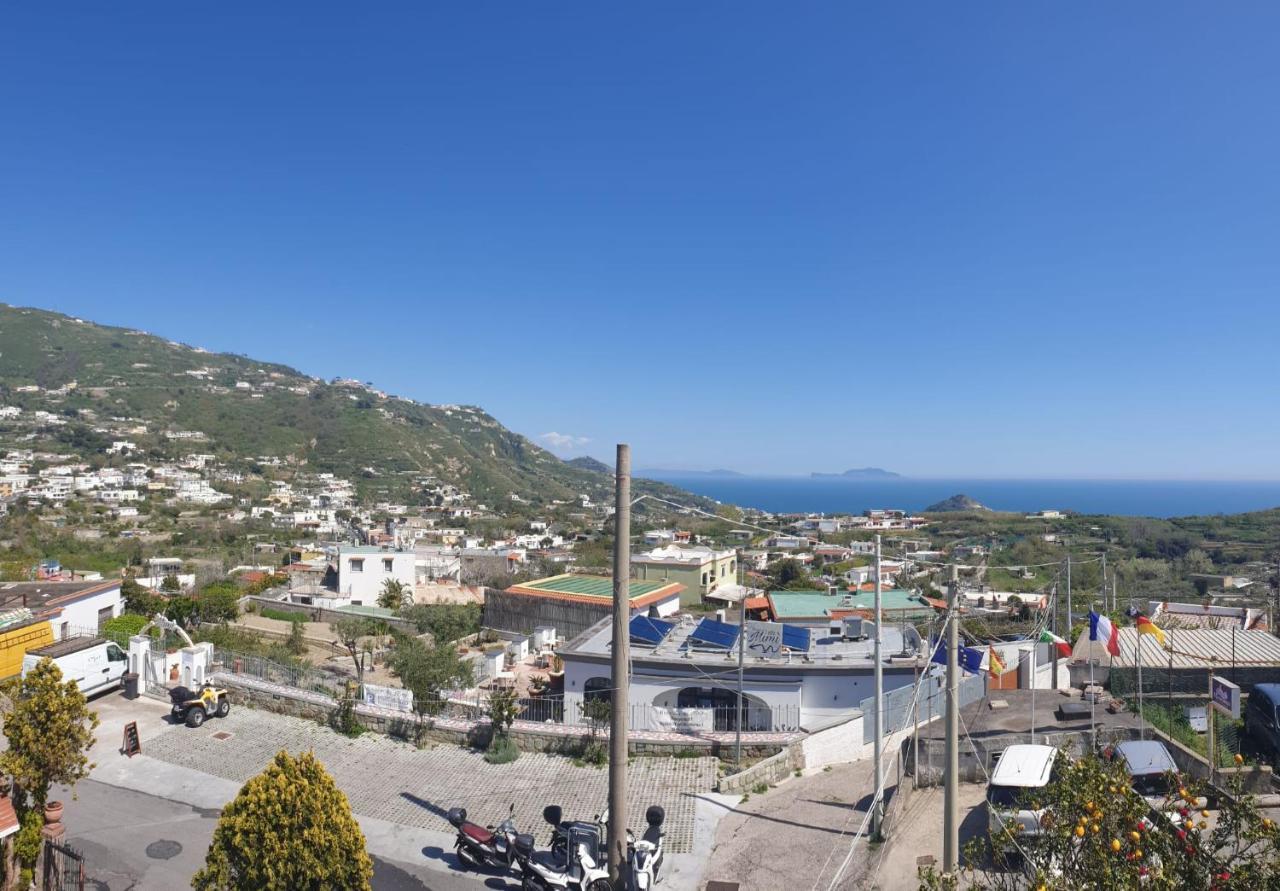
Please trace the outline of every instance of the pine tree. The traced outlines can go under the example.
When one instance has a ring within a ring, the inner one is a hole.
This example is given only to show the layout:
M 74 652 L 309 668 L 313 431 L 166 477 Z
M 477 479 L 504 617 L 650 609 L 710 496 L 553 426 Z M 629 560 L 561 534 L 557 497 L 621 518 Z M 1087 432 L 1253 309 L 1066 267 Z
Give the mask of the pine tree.
M 234 800 L 224 808 L 206 858 L 205 867 L 193 877 L 192 886 L 199 891 L 358 891 L 371 888 L 372 863 L 365 849 L 365 839 L 346 798 L 313 753 L 303 753 L 295 758 L 282 750 L 262 773 L 248 780 Z

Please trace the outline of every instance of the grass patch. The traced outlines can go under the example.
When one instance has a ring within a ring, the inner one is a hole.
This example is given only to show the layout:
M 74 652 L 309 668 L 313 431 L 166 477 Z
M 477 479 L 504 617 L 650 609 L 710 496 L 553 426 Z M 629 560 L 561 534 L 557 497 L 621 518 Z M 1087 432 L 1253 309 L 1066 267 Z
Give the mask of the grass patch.
M 261 617 L 282 621 L 295 622 L 306 621 L 306 616 L 299 613 L 263 606 L 260 612 Z
M 759 782 L 752 787 L 752 793 L 759 795 L 766 793 L 770 787 L 768 783 L 764 782 Z
M 497 733 L 493 738 L 483 757 L 486 762 L 492 764 L 503 764 L 513 762 L 518 759 L 520 753 L 514 741 L 508 736 Z

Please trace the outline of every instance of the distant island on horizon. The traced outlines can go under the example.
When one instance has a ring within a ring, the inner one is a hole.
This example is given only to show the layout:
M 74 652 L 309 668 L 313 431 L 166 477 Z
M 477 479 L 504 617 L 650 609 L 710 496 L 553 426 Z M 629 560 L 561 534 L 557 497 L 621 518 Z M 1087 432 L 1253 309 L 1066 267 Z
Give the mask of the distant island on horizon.
M 901 474 L 874 467 L 848 469 L 842 473 L 814 472 L 810 474 L 811 478 L 872 479 L 878 480 L 901 479 Z

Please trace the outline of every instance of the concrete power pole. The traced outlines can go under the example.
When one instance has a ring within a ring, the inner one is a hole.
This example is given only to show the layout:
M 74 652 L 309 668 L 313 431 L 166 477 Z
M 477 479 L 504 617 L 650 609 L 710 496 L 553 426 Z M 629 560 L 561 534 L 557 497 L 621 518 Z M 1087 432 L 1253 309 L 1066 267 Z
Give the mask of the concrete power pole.
M 946 693 L 946 761 L 945 772 L 943 873 L 953 876 L 957 874 L 959 853 L 959 806 L 958 799 L 959 713 L 958 695 L 959 669 L 957 664 L 959 639 L 957 606 L 958 594 L 957 568 L 952 565 L 948 600 Z
M 630 513 L 631 509 L 630 481 L 631 465 L 629 444 L 618 444 L 616 456 L 615 537 L 613 573 L 613 607 L 611 675 L 613 689 L 610 728 L 609 785 L 609 817 L 607 832 L 609 879 L 613 887 L 620 889 L 625 886 L 627 812 L 626 797 L 628 750 L 629 638 Z
M 880 839 L 883 808 L 883 787 L 884 781 L 882 759 L 883 737 L 883 692 L 882 633 L 881 536 L 877 533 L 875 541 L 874 636 L 874 720 L 873 725 L 874 739 L 875 787 L 876 791 L 873 795 L 873 807 L 871 833 L 873 839 Z

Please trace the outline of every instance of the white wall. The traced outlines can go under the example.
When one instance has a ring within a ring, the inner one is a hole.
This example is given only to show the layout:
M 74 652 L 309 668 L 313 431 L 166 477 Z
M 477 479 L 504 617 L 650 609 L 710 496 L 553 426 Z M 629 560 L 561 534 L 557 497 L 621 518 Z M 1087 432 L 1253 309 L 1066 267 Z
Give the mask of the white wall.
M 411 552 L 387 551 L 366 552 L 340 549 L 338 564 L 339 579 L 338 586 L 339 594 L 345 598 L 349 597 L 352 603 L 375 606 L 385 580 L 395 578 L 411 589 L 415 582 L 415 555 Z M 362 571 L 352 571 L 353 560 L 362 562 Z M 387 560 L 391 561 L 391 571 L 384 568 Z
M 811 769 L 859 760 L 864 748 L 864 722 L 868 716 L 858 715 L 804 738 L 801 744 L 806 769 Z
M 871 697 L 874 692 L 874 678 L 869 670 L 866 674 L 854 675 L 814 672 L 805 677 L 802 691 L 801 714 L 802 727 L 820 726 L 847 715 L 854 709 L 858 708 L 863 699 Z M 883 676 L 884 688 L 886 692 L 915 683 L 913 675 L 905 673 L 891 673 L 886 671 Z
M 123 609 L 120 586 L 115 585 L 98 593 L 73 603 L 61 606 L 61 616 L 50 623 L 55 639 L 60 639 L 70 633 L 85 631 L 96 631 L 99 625 L 98 616 L 99 610 L 110 607 L 112 617 L 119 616 Z

